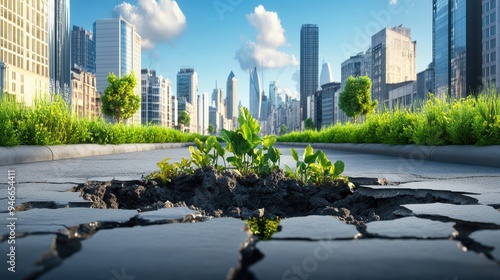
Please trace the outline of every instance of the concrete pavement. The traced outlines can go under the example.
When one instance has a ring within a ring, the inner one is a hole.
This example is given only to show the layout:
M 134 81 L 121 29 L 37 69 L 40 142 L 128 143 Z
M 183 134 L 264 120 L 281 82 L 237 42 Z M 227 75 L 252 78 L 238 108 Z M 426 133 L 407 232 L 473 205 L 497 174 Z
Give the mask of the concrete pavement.
M 290 218 L 281 222 L 282 230 L 267 241 L 256 241 L 248 238 L 243 230 L 244 222 L 231 218 L 199 220 L 196 211 L 183 208 L 170 208 L 151 212 L 139 213 L 134 209 L 89 209 L 89 203 L 77 194 L 66 190 L 88 180 L 136 180 L 157 169 L 156 163 L 169 156 L 174 162 L 190 155 L 186 147 L 129 153 L 113 154 L 0 166 L 0 252 L 2 263 L 0 267 L 0 279 L 117 279 L 225 279 L 236 279 L 234 271 L 259 279 L 500 279 L 500 168 L 429 161 L 418 157 L 408 158 L 324 149 L 330 160 L 343 160 L 346 166 L 345 175 L 356 177 L 386 178 L 393 185 L 377 186 L 363 186 L 356 191 L 372 205 L 388 206 L 399 205 L 397 219 L 368 222 L 365 231 L 361 231 L 351 224 L 345 224 L 330 216 L 314 216 Z M 9 272 L 7 260 L 11 244 L 7 243 L 10 235 L 7 192 L 9 170 L 15 171 L 16 191 L 16 206 L 25 205 L 26 211 L 15 212 L 16 222 L 16 273 Z M 282 153 L 281 164 L 295 165 L 287 145 L 278 144 Z M 303 145 L 294 147 L 302 154 Z
M 454 163 L 495 167 L 500 167 L 500 146 L 473 146 L 469 145 L 459 146 L 429 146 L 407 145 L 363 144 L 351 144 L 313 143 L 313 148 L 383 155 L 409 159 L 426 160 Z M 133 144 L 111 145 L 86 144 L 68 145 L 44 146 L 32 146 L 0 147 L 0 165 L 8 165 L 22 163 L 45 161 L 103 155 L 144 151 L 183 147 L 193 145 L 193 143 L 155 143 L 153 144 Z M 297 146 L 304 146 L 308 143 L 287 143 L 279 142 L 280 145 Z

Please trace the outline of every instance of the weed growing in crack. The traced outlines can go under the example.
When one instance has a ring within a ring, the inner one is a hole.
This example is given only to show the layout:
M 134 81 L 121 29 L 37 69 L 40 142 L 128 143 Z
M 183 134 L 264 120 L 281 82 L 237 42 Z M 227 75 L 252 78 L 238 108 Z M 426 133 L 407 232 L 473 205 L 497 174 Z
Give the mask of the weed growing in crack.
M 253 118 L 247 108 L 241 107 L 238 119 L 239 127 L 235 130 L 221 130 L 221 136 L 226 144 L 225 150 L 214 136 L 208 137 L 203 143 L 200 139 L 195 139 L 195 146 L 188 147 L 191 155 L 189 160 L 183 158 L 181 162 L 170 164 L 166 159 L 157 164 L 161 169 L 148 175 L 147 179 L 157 179 L 163 183 L 168 182 L 182 173 L 193 174 L 192 164 L 200 169 L 211 166 L 220 171 L 227 171 L 231 170 L 237 174 L 243 176 L 254 174 L 264 176 L 280 168 L 281 151 L 273 146 L 277 140 L 275 136 L 259 137 L 261 128 L 257 120 Z M 318 186 L 325 183 L 332 183 L 337 184 L 341 182 L 346 183 L 353 190 L 354 185 L 348 181 L 347 177 L 341 175 L 344 170 L 344 162 L 339 161 L 332 163 L 321 150 L 314 151 L 310 145 L 306 148 L 301 161 L 295 149 L 291 149 L 292 155 L 297 163 L 295 171 L 285 164 L 285 173 L 287 177 L 294 178 L 306 184 L 314 184 Z M 219 160 L 223 160 L 224 166 L 219 165 Z M 225 163 L 229 163 L 229 168 Z

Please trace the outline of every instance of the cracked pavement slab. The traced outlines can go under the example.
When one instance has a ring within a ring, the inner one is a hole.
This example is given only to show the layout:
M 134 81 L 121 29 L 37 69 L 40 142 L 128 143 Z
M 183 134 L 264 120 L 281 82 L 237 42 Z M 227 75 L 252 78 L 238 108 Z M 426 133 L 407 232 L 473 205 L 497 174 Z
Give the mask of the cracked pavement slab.
M 377 232 L 394 239 L 364 238 L 358 240 L 304 241 L 333 234 L 337 227 L 350 227 L 356 235 L 356 226 L 333 222 L 330 228 L 322 218 L 305 217 L 282 220 L 283 232 L 276 234 L 276 240 L 256 242 L 264 258 L 246 267 L 260 280 L 273 276 L 281 277 L 296 264 L 312 279 L 332 278 L 359 279 L 433 278 L 446 279 L 500 279 L 498 230 L 473 226 L 480 221 L 497 227 L 499 211 L 485 205 L 500 205 L 500 191 L 498 187 L 500 168 L 494 168 L 424 161 L 328 150 L 324 149 L 329 159 L 345 161 L 345 175 L 357 177 L 385 178 L 396 185 L 366 187 L 365 193 L 372 191 L 372 198 L 390 196 L 389 201 L 406 192 L 409 196 L 430 197 L 438 202 L 442 199 L 459 204 L 484 204 L 480 205 L 449 205 L 446 210 L 413 208 L 416 214 L 407 209 L 403 216 L 418 214 L 419 218 L 397 216 L 394 221 L 367 222 L 367 232 Z M 31 272 L 40 270 L 31 263 L 51 251 L 55 245 L 62 258 L 45 258 L 45 265 L 58 265 L 35 279 L 110 279 L 125 275 L 139 279 L 192 278 L 225 278 L 230 268 L 236 266 L 241 257 L 239 249 L 248 243 L 247 234 L 241 230 L 245 222 L 233 219 L 217 219 L 192 223 L 196 218 L 176 223 L 156 225 L 172 218 L 197 213 L 189 209 L 162 210 L 140 213 L 134 210 L 88 209 L 74 203 L 84 200 L 64 191 L 88 180 L 136 180 L 157 169 L 156 163 L 169 156 L 174 161 L 190 156 L 187 148 L 173 149 L 4 166 L 0 166 L 0 175 L 16 169 L 18 204 L 31 201 L 50 202 L 69 208 L 51 209 L 33 209 L 17 212 L 19 233 L 37 233 L 18 238 L 19 275 L 6 274 L 6 266 L 0 270 L 0 279 L 22 279 Z M 409 231 L 417 238 L 429 236 L 439 238 L 449 234 L 450 226 L 456 220 L 474 228 L 466 227 L 465 240 L 408 240 Z M 468 241 L 483 245 L 482 250 L 463 252 L 464 246 L 458 241 Z M 282 164 L 294 165 L 288 146 L 282 146 Z M 76 242 L 64 241 L 69 232 L 88 231 L 88 235 L 80 234 Z M 5 226 L 5 199 L 0 199 L 0 226 Z M 0 178 L 0 198 L 4 197 L 7 183 Z M 436 213 L 448 220 L 438 225 L 443 229 L 437 230 Z M 320 250 L 316 268 L 312 260 L 316 249 Z M 301 279 L 299 274 L 287 274 L 285 279 Z M 7 242 L 0 242 L 0 253 L 6 250 Z M 493 260 L 482 255 L 486 250 Z M 56 207 L 49 203 L 38 207 Z M 278 240 L 280 234 L 284 235 L 286 240 Z M 374 208 L 380 200 L 374 199 Z M 108 223 L 95 223 L 106 219 Z M 302 149 L 296 148 L 301 155 Z

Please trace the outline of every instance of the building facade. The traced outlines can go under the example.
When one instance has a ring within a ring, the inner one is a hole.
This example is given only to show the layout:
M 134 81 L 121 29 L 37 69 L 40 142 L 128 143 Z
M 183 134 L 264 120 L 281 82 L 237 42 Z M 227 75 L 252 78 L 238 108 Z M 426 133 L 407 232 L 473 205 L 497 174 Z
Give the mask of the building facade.
M 372 36 L 372 47 L 371 51 L 372 59 L 372 99 L 377 100 L 380 107 L 388 107 L 389 103 L 389 91 L 390 85 L 397 84 L 404 82 L 416 80 L 416 42 L 411 40 L 411 29 L 399 26 L 391 29 L 385 28 L 379 32 Z
M 261 101 L 262 103 L 261 86 L 260 79 L 257 70 L 256 66 L 254 69 L 250 71 L 250 87 L 249 92 L 250 96 L 249 97 L 249 111 L 252 116 L 256 119 L 260 119 Z
M 314 94 L 318 90 L 319 52 L 319 27 L 314 24 L 305 24 L 301 26 L 300 45 L 300 103 L 302 112 L 301 116 L 301 120 L 305 120 L 307 117 L 307 97 Z
M 0 93 L 8 94 L 9 98 L 21 103 L 32 105 L 37 97 L 47 96 L 49 92 L 49 32 L 47 24 L 49 17 L 48 9 L 49 1 L 47 0 L 35 1 L 31 3 L 27 1 L 18 1 L 2 0 L 0 4 L 0 84 L 2 87 Z
M 357 77 L 363 76 L 367 76 L 371 78 L 371 49 L 369 49 L 364 53 L 362 52 L 354 56 L 353 56 L 341 63 L 341 83 L 343 87 L 350 76 Z
M 226 101 L 226 117 L 234 122 L 236 122 L 239 113 L 238 110 L 238 81 L 235 76 L 233 72 L 234 71 L 231 71 L 228 77 L 226 84 L 226 94 L 227 92 Z
M 101 116 L 101 100 L 96 88 L 96 79 L 94 74 L 90 72 L 87 72 L 80 68 L 73 68 L 71 72 L 71 105 L 72 113 L 76 115 L 79 118 L 85 118 L 89 119 Z
M 500 8 L 498 4 L 498 0 L 482 0 L 482 67 L 483 87 L 500 89 L 500 71 L 498 71 L 500 60 L 499 53 L 500 55 L 500 46 L 498 43 L 498 37 L 500 25 Z
M 141 122 L 143 125 L 152 124 L 167 127 L 173 127 L 171 116 L 172 106 L 172 86 L 170 80 L 156 75 L 156 70 L 145 69 L 141 69 Z
M 206 93 L 200 94 L 197 97 L 198 111 L 197 113 L 198 117 L 198 121 L 197 125 L 198 133 L 202 135 L 208 135 L 209 119 L 209 114 L 210 100 L 208 92 L 204 92 Z
M 317 125 L 321 128 L 322 127 L 326 127 L 334 125 L 336 121 L 335 116 L 335 94 L 340 88 L 340 83 L 332 82 L 322 85 L 321 96 L 322 100 L 321 123 Z
M 141 97 L 141 37 L 136 31 L 136 27 L 121 18 L 114 18 L 97 20 L 94 24 L 94 31 L 96 50 L 96 61 L 95 65 L 97 85 L 97 90 L 102 94 L 108 85 L 107 78 L 109 73 L 113 73 L 118 77 L 134 73 L 136 77 L 137 84 L 135 88 L 135 94 Z M 141 108 L 127 122 L 137 125 L 141 124 Z
M 71 67 L 78 67 L 88 72 L 95 73 L 95 45 L 93 33 L 80 27 L 74 25 L 71 32 Z
M 49 45 L 49 65 L 50 87 L 50 94 L 60 94 L 63 98 L 69 102 L 70 98 L 71 72 L 71 58 L 70 54 L 71 50 L 70 17 L 70 0 L 49 0 L 48 13 L 49 13 L 48 24 L 49 31 L 48 35 Z
M 482 38 L 486 41 L 489 37 L 491 26 L 485 24 L 484 36 L 482 36 L 481 15 L 481 8 L 482 1 L 472 0 L 433 0 L 433 60 L 435 68 L 435 76 L 434 80 L 435 88 L 435 93 L 439 96 L 447 95 L 457 98 L 464 97 L 479 90 L 482 82 L 482 56 L 481 46 Z M 485 62 L 485 65 L 491 66 Z
M 177 75 L 177 95 L 179 110 L 179 114 L 183 111 L 185 111 L 181 108 L 187 108 L 191 106 L 192 110 L 187 110 L 191 118 L 190 131 L 194 132 L 198 130 L 196 127 L 198 122 L 197 113 L 198 73 L 192 68 L 181 68 Z M 184 104 L 189 102 L 189 105 Z

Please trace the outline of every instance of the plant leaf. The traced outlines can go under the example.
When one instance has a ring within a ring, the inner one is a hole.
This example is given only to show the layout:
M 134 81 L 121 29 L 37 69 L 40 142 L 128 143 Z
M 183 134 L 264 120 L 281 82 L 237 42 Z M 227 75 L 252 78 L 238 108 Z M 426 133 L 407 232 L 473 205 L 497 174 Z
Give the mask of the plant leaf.
M 291 154 L 294 160 L 296 161 L 300 160 L 298 158 L 298 154 L 296 150 L 293 148 L 291 148 Z
M 334 174 L 334 178 L 336 178 L 341 175 L 344 171 L 345 165 L 343 161 L 339 160 L 337 160 L 334 165 L 335 169 Z

